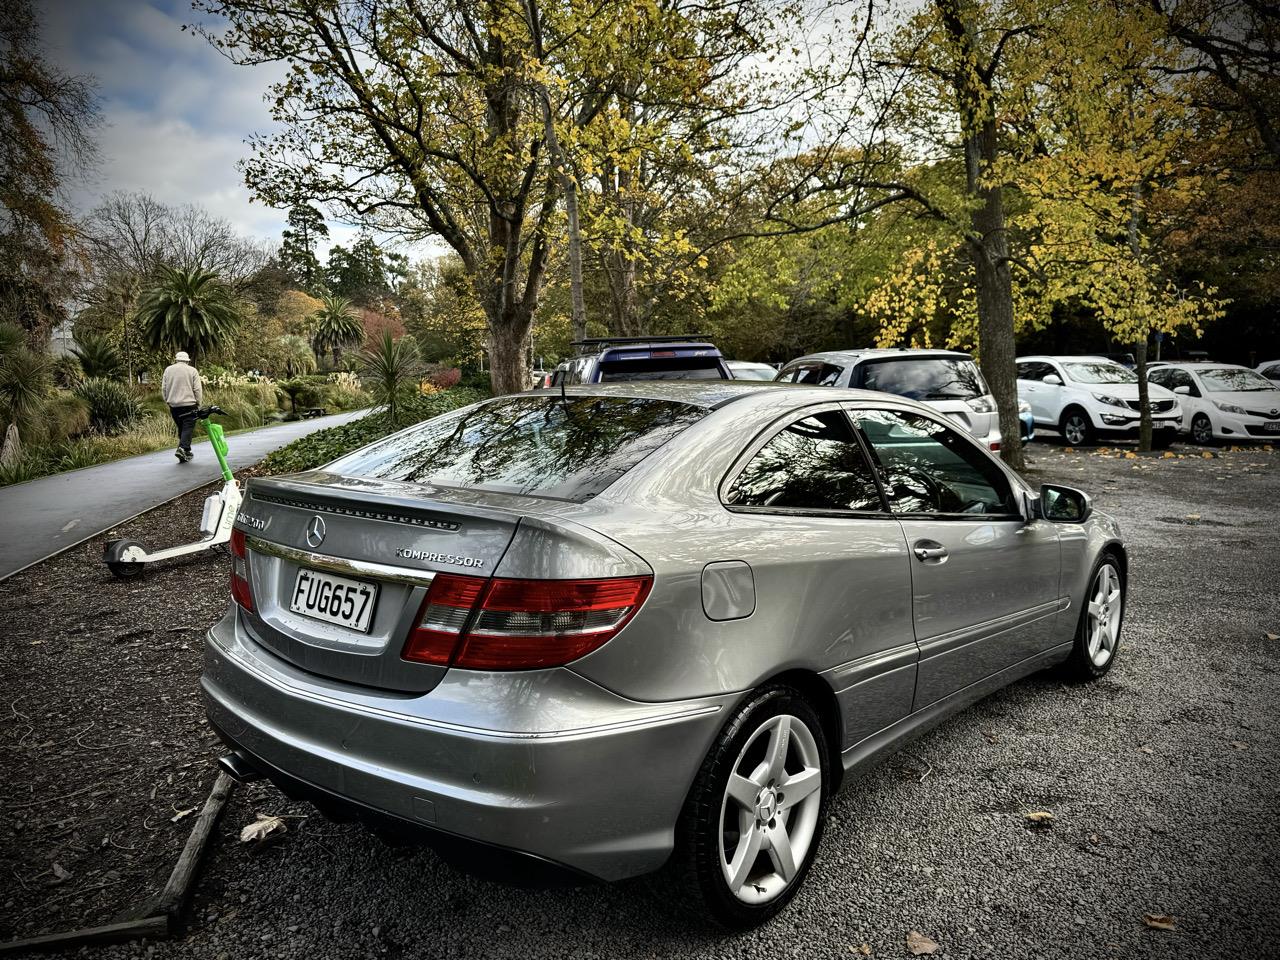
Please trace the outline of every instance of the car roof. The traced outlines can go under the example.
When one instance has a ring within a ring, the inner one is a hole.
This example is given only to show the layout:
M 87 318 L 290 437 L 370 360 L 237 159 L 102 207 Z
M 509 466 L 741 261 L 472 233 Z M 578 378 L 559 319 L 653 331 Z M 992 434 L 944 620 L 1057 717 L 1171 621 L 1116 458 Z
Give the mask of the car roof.
M 1158 361 L 1159 366 L 1198 367 L 1210 368 L 1213 367 L 1227 367 L 1245 369 L 1255 369 L 1241 364 L 1236 364 L 1214 361 L 1174 361 Z
M 1099 361 L 1121 365 L 1117 361 L 1102 355 L 1093 354 L 1091 355 L 1028 355 L 1016 357 L 1015 362 L 1048 361 Z
M 877 359 L 893 357 L 918 357 L 922 358 L 935 357 L 962 359 L 972 359 L 972 355 L 966 352 L 940 349 L 908 348 L 858 348 L 847 350 L 824 351 L 807 354 L 789 361 L 785 366 L 804 361 L 836 361 L 846 363 L 852 363 L 865 359 Z
M 605 396 L 664 400 L 713 409 L 754 398 L 761 403 L 775 403 L 783 407 L 808 399 L 815 402 L 860 401 L 898 401 L 906 399 L 885 392 L 768 381 L 733 380 L 647 380 L 630 382 L 624 381 L 566 386 L 563 391 L 566 396 Z M 561 394 L 559 389 L 529 390 L 519 395 L 553 399 Z

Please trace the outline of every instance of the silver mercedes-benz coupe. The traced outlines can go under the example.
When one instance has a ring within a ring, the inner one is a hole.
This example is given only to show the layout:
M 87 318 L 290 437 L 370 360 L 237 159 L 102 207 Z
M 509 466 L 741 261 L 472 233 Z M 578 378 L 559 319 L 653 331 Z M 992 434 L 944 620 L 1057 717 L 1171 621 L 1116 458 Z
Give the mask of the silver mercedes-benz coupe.
M 233 538 L 232 609 L 209 631 L 203 686 L 210 720 L 231 748 L 223 766 L 239 776 L 263 775 L 334 816 L 359 817 L 384 834 L 413 832 L 472 869 L 491 861 L 512 877 L 525 865 L 613 881 L 672 865 L 721 923 L 742 928 L 768 919 L 796 895 L 819 848 L 827 805 L 841 781 L 955 710 L 1033 671 L 1056 666 L 1083 680 L 1104 675 L 1117 657 L 1128 564 L 1117 526 L 1077 490 L 1048 485 L 1035 492 L 946 416 L 918 403 L 879 393 L 728 381 L 601 384 L 500 397 L 415 425 L 311 473 L 250 481 Z

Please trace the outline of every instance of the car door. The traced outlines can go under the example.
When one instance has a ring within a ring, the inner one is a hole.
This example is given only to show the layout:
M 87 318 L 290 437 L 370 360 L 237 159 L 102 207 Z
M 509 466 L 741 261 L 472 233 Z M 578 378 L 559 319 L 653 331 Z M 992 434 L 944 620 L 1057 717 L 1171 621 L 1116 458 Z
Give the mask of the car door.
M 902 527 L 885 507 L 875 472 L 841 405 L 833 403 L 797 410 L 750 444 L 726 479 L 720 494 L 735 536 L 742 540 L 754 588 L 753 620 L 780 652 L 766 643 L 730 651 L 739 663 L 758 657 L 761 676 L 777 671 L 779 662 L 818 669 L 834 690 L 842 712 L 844 745 L 850 747 L 909 714 L 915 694 L 917 650 L 911 616 L 911 561 Z
M 1042 411 L 1046 399 L 1048 385 L 1043 383 L 1043 375 L 1052 372 L 1052 367 L 1040 361 L 1023 361 L 1016 364 L 1017 387 L 1019 398 L 1029 403 L 1033 418 L 1038 423 L 1046 423 L 1050 420 Z
M 1186 387 L 1188 392 L 1184 394 L 1178 394 L 1177 398 L 1182 413 L 1179 422 L 1179 430 L 1189 431 L 1195 414 L 1201 411 L 1205 404 L 1202 391 L 1192 375 L 1186 369 L 1175 367 L 1162 367 L 1150 372 L 1149 377 L 1150 381 L 1175 393 L 1178 387 Z
M 1054 524 L 1025 516 L 1021 492 L 999 464 L 961 432 L 931 417 L 910 410 L 859 406 L 850 411 L 874 458 L 890 509 L 902 524 L 911 553 L 913 622 L 920 655 L 914 710 L 918 710 L 1053 647 L 1059 607 L 1060 548 Z

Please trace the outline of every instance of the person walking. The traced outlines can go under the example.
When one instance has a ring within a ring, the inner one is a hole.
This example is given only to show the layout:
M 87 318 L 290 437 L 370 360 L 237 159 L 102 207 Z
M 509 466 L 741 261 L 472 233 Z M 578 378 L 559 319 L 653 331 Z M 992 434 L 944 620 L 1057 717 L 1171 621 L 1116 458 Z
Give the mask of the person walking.
M 179 435 L 179 442 L 175 454 L 180 463 L 192 461 L 191 439 L 196 420 L 194 415 L 202 400 L 202 385 L 199 373 L 190 363 L 190 358 L 186 351 L 178 351 L 175 355 L 174 362 L 165 368 L 162 378 L 162 398 L 169 407 Z

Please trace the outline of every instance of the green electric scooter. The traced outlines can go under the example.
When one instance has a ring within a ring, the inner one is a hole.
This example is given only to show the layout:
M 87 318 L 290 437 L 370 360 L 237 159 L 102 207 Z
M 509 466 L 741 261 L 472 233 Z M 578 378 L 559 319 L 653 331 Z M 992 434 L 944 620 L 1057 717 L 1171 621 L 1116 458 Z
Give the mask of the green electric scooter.
M 225 413 L 215 405 L 197 409 L 193 415 L 197 421 L 204 419 L 211 447 L 217 459 L 224 485 L 221 490 L 211 495 L 205 500 L 200 529 L 205 539 L 180 546 L 150 552 L 139 542 L 127 539 L 115 539 L 104 544 L 104 561 L 113 575 L 121 579 L 133 579 L 143 574 L 146 564 L 213 549 L 219 549 L 229 541 L 242 498 L 241 491 L 226 460 L 228 448 L 222 426 L 207 420 L 212 415 Z

